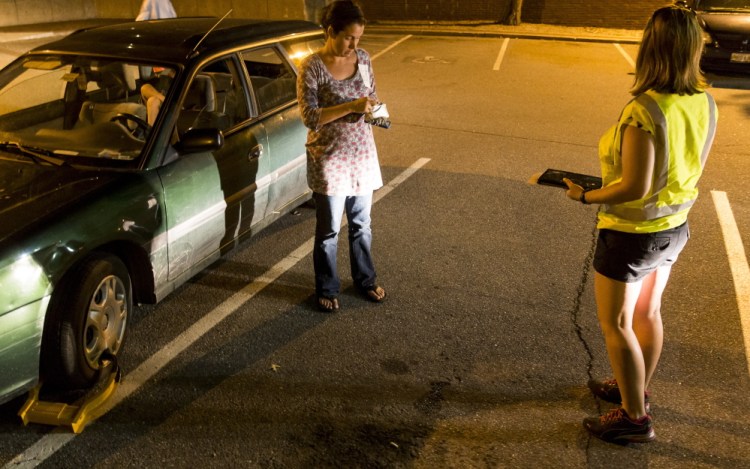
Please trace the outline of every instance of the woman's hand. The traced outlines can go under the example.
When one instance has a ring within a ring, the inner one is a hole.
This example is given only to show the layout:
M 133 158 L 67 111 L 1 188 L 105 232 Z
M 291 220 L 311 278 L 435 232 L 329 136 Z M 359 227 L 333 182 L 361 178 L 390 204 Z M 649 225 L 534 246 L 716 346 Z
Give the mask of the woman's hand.
M 356 100 L 347 102 L 337 105 L 321 109 L 321 114 L 318 123 L 319 127 L 329 123 L 353 113 L 364 114 L 369 112 L 372 110 L 373 106 L 377 104 L 377 100 L 369 97 L 363 97 Z
M 571 199 L 576 201 L 580 201 L 580 197 L 584 190 L 582 186 L 576 184 L 568 178 L 563 178 L 563 182 L 568 186 L 568 190 L 566 192 L 566 196 Z
M 354 113 L 365 114 L 371 112 L 373 106 L 377 104 L 377 100 L 370 97 L 363 97 L 351 102 L 352 110 L 351 112 Z

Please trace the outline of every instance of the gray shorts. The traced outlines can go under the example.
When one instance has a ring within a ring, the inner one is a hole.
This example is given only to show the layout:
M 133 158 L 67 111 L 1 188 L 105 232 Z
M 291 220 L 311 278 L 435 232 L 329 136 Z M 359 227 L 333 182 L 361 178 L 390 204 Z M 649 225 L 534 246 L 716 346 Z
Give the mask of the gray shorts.
M 641 280 L 659 267 L 673 264 L 686 244 L 690 236 L 688 222 L 675 228 L 653 233 L 640 233 L 636 234 L 605 229 L 599 231 L 593 263 L 595 270 L 599 273 L 611 279 L 626 283 L 635 282 Z

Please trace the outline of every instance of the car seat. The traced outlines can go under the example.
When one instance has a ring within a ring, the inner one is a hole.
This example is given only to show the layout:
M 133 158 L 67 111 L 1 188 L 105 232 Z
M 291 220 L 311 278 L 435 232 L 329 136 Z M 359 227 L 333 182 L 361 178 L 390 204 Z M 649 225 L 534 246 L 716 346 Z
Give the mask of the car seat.
M 217 111 L 216 104 L 217 106 L 216 86 L 212 77 L 204 74 L 198 74 L 194 78 L 183 101 L 182 108 L 179 115 L 177 124 L 178 130 L 182 133 L 192 128 L 208 128 L 212 127 L 222 129 L 226 128 L 227 124 L 226 115 Z
M 101 66 L 98 70 L 90 72 L 99 89 L 103 91 L 104 96 L 104 100 L 109 101 L 123 99 L 127 100 L 136 90 L 136 82 L 133 68 L 123 63 L 114 63 Z

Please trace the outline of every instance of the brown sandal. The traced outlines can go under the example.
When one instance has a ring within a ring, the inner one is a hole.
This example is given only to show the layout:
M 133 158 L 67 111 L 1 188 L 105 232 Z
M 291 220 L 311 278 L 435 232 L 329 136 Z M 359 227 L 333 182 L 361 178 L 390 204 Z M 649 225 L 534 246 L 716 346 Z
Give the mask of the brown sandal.
M 329 297 L 321 295 L 317 297 L 317 305 L 320 311 L 325 312 L 334 312 L 339 309 L 339 305 L 337 297 Z
M 378 303 L 385 301 L 387 294 L 383 288 L 378 285 L 373 285 L 364 289 L 363 293 L 367 299 L 373 302 Z

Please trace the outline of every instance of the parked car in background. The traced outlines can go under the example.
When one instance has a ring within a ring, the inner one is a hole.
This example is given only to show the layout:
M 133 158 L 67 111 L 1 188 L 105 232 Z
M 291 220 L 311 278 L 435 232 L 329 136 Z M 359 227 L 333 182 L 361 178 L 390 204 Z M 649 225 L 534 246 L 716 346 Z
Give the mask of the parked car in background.
M 96 377 L 102 352 L 121 353 L 134 303 L 156 303 L 233 247 L 310 197 L 306 182 L 305 132 L 296 103 L 296 62 L 322 45 L 320 29 L 302 20 L 273 22 L 231 19 L 183 18 L 128 23 L 84 30 L 26 53 L 0 71 L 0 334 L 0 403 L 33 387 L 41 379 L 53 386 L 70 390 L 89 386 Z M 148 103 L 145 89 L 157 91 L 158 101 Z
M 750 75 L 750 0 L 696 0 L 694 6 L 696 12 L 704 29 L 705 48 L 701 63 L 703 69 L 710 72 L 727 73 L 735 73 Z

